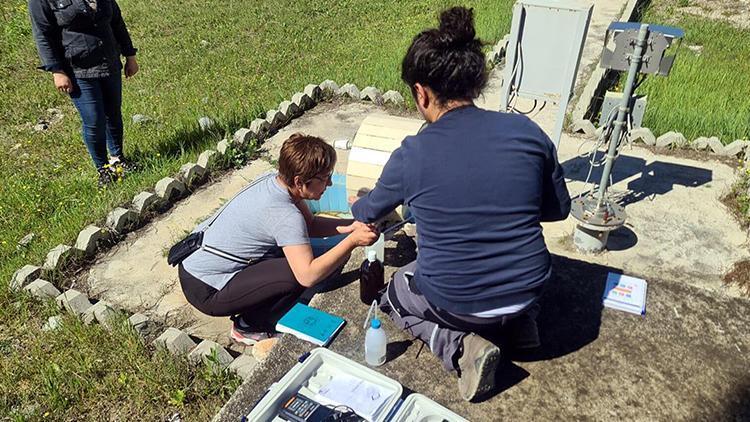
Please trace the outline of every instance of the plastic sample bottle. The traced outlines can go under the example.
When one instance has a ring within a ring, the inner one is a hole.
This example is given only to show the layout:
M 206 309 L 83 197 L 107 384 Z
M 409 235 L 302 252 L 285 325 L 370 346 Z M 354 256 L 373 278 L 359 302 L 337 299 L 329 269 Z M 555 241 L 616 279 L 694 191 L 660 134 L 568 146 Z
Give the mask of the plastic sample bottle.
M 365 340 L 365 360 L 368 365 L 373 366 L 379 366 L 386 362 L 386 353 L 387 337 L 384 331 L 381 327 L 381 323 L 379 319 L 375 318 L 371 320 L 371 327 L 367 330 Z
M 367 252 L 367 258 L 362 264 L 360 270 L 360 300 L 365 304 L 370 305 L 378 296 L 378 292 L 385 287 L 384 276 L 384 271 L 383 264 L 377 260 L 377 254 L 375 250 L 371 250 Z

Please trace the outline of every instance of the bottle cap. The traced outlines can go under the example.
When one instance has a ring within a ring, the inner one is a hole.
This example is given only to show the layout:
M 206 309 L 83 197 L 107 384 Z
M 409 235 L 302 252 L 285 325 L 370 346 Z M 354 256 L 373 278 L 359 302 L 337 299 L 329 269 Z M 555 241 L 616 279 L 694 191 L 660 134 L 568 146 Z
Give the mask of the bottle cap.
M 378 319 L 376 318 L 371 321 L 371 327 L 375 329 L 379 329 L 381 326 L 381 321 Z
M 369 250 L 367 254 L 367 258 L 369 262 L 373 262 L 377 260 L 377 251 L 373 250 Z

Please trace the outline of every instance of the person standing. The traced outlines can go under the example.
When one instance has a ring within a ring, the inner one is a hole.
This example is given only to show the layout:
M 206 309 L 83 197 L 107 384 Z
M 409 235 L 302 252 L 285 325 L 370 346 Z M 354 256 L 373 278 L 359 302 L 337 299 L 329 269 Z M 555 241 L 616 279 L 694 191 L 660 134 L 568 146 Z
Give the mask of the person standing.
M 356 220 L 366 223 L 376 221 L 401 204 L 407 205 L 416 222 L 419 250 L 417 260 L 401 268 L 394 276 L 380 301 L 381 308 L 400 327 L 425 342 L 447 370 L 458 372 L 458 388 L 463 399 L 472 400 L 493 388 L 501 350 L 484 337 L 503 331 L 522 333 L 513 339 L 516 347 L 536 347 L 539 341 L 535 320 L 539 298 L 551 272 L 551 259 L 542 234 L 541 222 L 566 219 L 570 209 L 570 199 L 554 145 L 546 134 L 526 116 L 484 110 L 476 107 L 472 101 L 479 96 L 488 79 L 480 40 L 476 38 L 471 8 L 455 7 L 441 13 L 439 28 L 425 30 L 415 37 L 402 62 L 402 79 L 410 88 L 417 107 L 429 125 L 416 135 L 407 137 L 391 155 L 374 189 L 353 203 L 352 213 Z
M 133 164 L 127 161 L 123 153 L 123 125 L 121 112 L 122 94 L 121 70 L 127 79 L 138 73 L 139 67 L 135 57 L 137 50 L 133 45 L 119 7 L 115 0 L 29 0 L 28 5 L 33 34 L 41 63 L 38 68 L 52 73 L 55 88 L 62 93 L 69 95 L 81 117 L 83 140 L 98 172 L 98 182 L 101 187 L 111 182 L 123 170 L 133 170 Z M 119 58 L 125 56 L 124 66 Z

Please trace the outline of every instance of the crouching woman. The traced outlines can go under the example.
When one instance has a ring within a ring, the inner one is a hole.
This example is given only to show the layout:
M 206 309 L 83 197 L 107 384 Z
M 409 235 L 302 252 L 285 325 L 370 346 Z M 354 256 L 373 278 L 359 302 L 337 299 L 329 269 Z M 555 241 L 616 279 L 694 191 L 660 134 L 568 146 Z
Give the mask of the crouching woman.
M 295 134 L 284 142 L 280 154 L 278 171 L 260 177 L 230 201 L 213 216 L 196 227 L 195 231 L 203 231 L 203 247 L 185 259 L 179 266 L 179 279 L 186 299 L 201 312 L 213 316 L 229 316 L 233 322 L 230 337 L 235 341 L 249 345 L 274 335 L 275 324 L 296 302 L 304 290 L 322 281 L 343 265 L 356 247 L 372 245 L 379 235 L 372 226 L 350 220 L 315 217 L 303 200 L 318 200 L 331 184 L 331 178 L 336 159 L 335 150 L 320 138 Z M 314 257 L 310 242 L 310 237 L 324 237 L 338 234 L 348 234 L 340 243 L 319 257 Z

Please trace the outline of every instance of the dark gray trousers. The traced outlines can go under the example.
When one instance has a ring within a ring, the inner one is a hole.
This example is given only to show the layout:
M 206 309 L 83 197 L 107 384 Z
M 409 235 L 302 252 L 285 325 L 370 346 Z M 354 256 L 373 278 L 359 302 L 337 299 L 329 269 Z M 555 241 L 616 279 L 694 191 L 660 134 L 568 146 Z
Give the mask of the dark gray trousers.
M 506 323 L 521 315 L 527 315 L 535 319 L 539 307 L 536 301 L 518 313 L 490 318 L 482 318 L 451 313 L 432 305 L 418 290 L 412 280 L 412 276 L 416 268 L 416 260 L 399 269 L 394 276 L 380 302 L 380 309 L 389 315 L 396 325 L 427 344 L 430 349 L 442 362 L 444 368 L 448 371 L 457 370 L 457 361 L 462 344 L 463 337 L 471 333 L 489 333 L 500 330 Z

